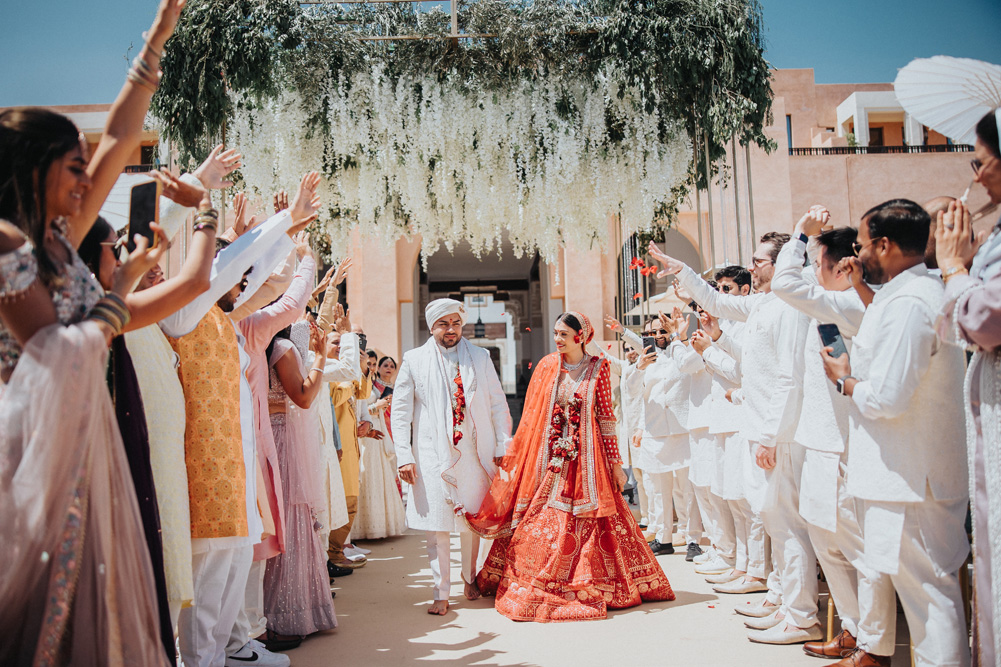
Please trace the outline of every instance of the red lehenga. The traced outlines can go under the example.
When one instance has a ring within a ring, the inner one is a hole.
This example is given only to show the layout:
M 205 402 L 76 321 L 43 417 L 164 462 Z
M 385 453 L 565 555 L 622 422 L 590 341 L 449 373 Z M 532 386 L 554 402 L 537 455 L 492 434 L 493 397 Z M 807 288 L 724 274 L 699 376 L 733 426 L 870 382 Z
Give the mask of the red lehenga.
M 465 517 L 474 533 L 495 540 L 476 582 L 484 594 L 496 594 L 495 608 L 510 619 L 523 621 L 558 622 L 606 619 L 607 609 L 627 608 L 645 601 L 669 601 L 675 598 L 669 582 L 647 545 L 622 495 L 614 487 L 611 464 L 619 461 L 611 399 L 608 361 L 593 357 L 577 384 L 562 369 L 560 353 L 554 353 L 539 361 L 528 389 L 522 419 L 504 464 L 505 472 L 495 477 L 489 493 L 477 515 Z

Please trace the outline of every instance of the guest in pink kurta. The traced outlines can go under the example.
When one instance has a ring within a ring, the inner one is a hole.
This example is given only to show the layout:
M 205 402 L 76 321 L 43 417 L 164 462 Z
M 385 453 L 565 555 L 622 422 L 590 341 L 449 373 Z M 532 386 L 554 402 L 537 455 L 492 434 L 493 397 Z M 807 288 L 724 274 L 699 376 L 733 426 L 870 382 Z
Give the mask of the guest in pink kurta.
M 275 535 L 265 535 L 261 543 L 255 546 L 254 561 L 264 560 L 284 552 L 284 516 L 277 450 L 272 432 L 268 407 L 268 389 L 269 369 L 265 353 L 268 345 L 277 332 L 297 321 L 303 314 L 312 291 L 315 271 L 315 261 L 306 245 L 300 243 L 295 249 L 302 262 L 285 294 L 272 304 L 253 313 L 238 322 L 237 326 L 246 340 L 245 349 L 251 359 L 247 374 L 253 396 L 254 406 L 254 420 L 257 439 L 258 460 L 263 472 L 264 488 L 275 526 Z

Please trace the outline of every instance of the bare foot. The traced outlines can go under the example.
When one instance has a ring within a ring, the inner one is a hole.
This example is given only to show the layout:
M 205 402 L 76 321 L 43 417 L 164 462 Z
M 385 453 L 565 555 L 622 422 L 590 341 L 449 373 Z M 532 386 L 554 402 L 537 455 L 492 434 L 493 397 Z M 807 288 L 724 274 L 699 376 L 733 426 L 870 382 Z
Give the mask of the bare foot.
M 464 587 L 464 591 L 465 597 L 469 600 L 475 600 L 480 598 L 481 594 L 477 584 L 475 582 L 471 583 L 465 583 Z
M 435 600 L 432 605 L 427 608 L 427 614 L 443 616 L 448 612 L 449 605 L 447 600 Z

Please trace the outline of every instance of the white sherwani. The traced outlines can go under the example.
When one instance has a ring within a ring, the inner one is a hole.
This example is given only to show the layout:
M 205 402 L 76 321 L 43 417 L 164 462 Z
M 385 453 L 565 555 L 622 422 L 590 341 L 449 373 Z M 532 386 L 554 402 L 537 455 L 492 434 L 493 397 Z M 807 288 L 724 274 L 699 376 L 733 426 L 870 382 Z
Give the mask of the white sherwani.
M 829 323 L 837 325 L 849 352 L 865 312 L 865 307 L 855 290 L 829 291 L 819 286 L 811 269 L 802 269 L 807 247 L 798 237 L 785 245 L 779 255 L 772 280 L 772 291 L 788 304 L 811 317 L 804 352 L 804 393 L 801 414 L 796 430 L 794 447 L 804 447 L 802 472 L 800 478 L 799 513 L 808 523 L 808 533 L 836 604 L 843 628 L 865 646 L 877 645 L 882 642 L 883 625 L 878 619 L 860 618 L 859 597 L 870 595 L 872 580 L 863 559 L 862 537 L 855 499 L 847 495 L 844 472 L 847 460 L 848 416 L 850 401 L 838 393 L 834 384 L 826 377 L 820 353 L 823 346 L 817 327 L 818 323 Z
M 871 613 L 889 624 L 883 643 L 868 650 L 886 656 L 894 651 L 894 589 L 898 594 L 908 621 L 917 665 L 968 665 L 970 658 L 962 600 L 956 572 L 969 552 L 964 523 L 968 498 L 967 459 L 965 452 L 965 420 L 962 401 L 964 362 L 962 349 L 939 342 L 933 327 L 944 300 L 942 281 L 928 275 L 925 264 L 918 264 L 890 280 L 876 294 L 863 319 L 853 345 L 852 374 L 859 379 L 853 390 L 850 419 L 847 491 L 860 499 L 866 565 L 880 573 L 873 592 Z
M 505 455 L 510 441 L 511 421 L 505 396 L 488 352 L 462 339 L 456 347 L 466 403 L 466 419 L 463 425 L 463 437 L 457 449 L 453 444 L 452 394 L 455 390 L 452 373 L 446 380 L 447 365 L 444 350 L 431 337 L 424 345 L 404 354 L 395 386 L 391 419 L 398 465 L 416 464 L 417 479 L 407 499 L 407 525 L 413 529 L 438 532 L 459 530 L 456 511 L 477 512 L 497 471 L 492 459 Z

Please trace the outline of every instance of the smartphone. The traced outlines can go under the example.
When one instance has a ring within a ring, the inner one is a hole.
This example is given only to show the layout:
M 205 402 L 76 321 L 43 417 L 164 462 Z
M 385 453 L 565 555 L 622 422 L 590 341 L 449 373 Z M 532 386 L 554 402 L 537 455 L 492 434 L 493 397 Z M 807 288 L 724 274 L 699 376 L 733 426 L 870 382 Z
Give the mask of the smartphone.
M 651 351 L 657 351 L 656 338 L 652 336 L 644 336 L 642 339 L 643 348 L 644 348 L 641 354 L 647 354 L 647 348 L 651 348 Z
M 383 392 L 381 398 L 385 398 L 393 395 L 393 387 L 386 387 Z
M 824 347 L 828 347 L 832 348 L 831 356 L 836 358 L 848 353 L 843 339 L 836 324 L 818 324 L 818 330 Z
M 138 234 L 147 238 L 149 242 L 148 248 L 153 248 L 157 245 L 158 237 L 150 227 L 150 223 L 158 222 L 159 210 L 159 200 L 161 192 L 161 185 L 157 180 L 137 185 L 131 188 L 129 221 L 127 235 L 127 248 L 130 253 L 135 250 L 134 236 Z

